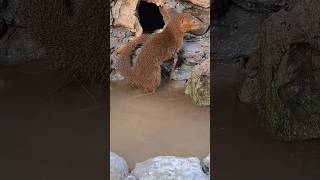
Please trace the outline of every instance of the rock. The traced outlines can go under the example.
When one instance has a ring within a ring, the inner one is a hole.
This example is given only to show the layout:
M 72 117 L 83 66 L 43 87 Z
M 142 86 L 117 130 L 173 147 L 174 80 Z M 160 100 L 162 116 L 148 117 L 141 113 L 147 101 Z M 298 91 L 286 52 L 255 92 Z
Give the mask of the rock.
M 182 62 L 182 65 L 176 68 L 175 72 L 171 78 L 171 79 L 176 80 L 182 81 L 187 80 L 191 77 L 192 70 L 195 65 L 199 64 L 205 60 L 210 58 L 210 39 L 209 35 L 205 35 L 201 37 L 196 37 L 199 39 L 193 39 L 194 37 L 190 39 L 188 39 L 188 35 L 186 35 L 185 41 L 182 48 L 181 53 L 179 53 L 179 60 L 183 61 Z
M 116 71 L 112 71 L 110 75 L 110 80 L 111 82 L 123 80 L 124 78 L 120 73 Z
M 0 0 L 0 9 L 7 7 L 8 3 L 8 0 Z
M 6 23 L 4 19 L 2 19 L 1 15 L 0 17 L 0 40 L 2 38 L 7 31 L 7 27 L 8 28 Z
M 205 173 L 210 176 L 210 152 L 202 161 L 203 166 L 202 166 Z
M 128 174 L 128 166 L 126 162 L 123 158 L 116 154 L 112 152 L 110 152 L 110 179 L 113 180 L 123 180 Z
M 292 1 L 287 8 L 273 14 L 261 25 L 260 30 L 259 42 L 260 46 L 257 52 L 259 59 L 257 60 L 258 70 L 256 77 L 258 81 L 257 87 L 250 87 L 256 89 L 259 93 L 258 106 L 264 120 L 264 126 L 277 138 L 287 141 L 302 140 L 320 138 L 320 39 L 320 26 L 319 22 L 320 14 L 320 5 L 318 0 L 302 0 L 300 1 Z
M 137 163 L 132 173 L 135 176 L 140 180 L 164 180 L 173 179 L 194 180 L 207 180 L 208 176 L 201 170 L 200 162 L 198 158 L 183 158 L 172 156 L 159 156 L 140 163 Z
M 17 64 L 23 62 L 25 62 L 31 58 L 36 58 L 41 52 L 30 39 L 24 31 L 23 26 L 24 28 L 24 22 L 22 17 L 23 5 L 23 1 L 17 0 L 0 0 L 0 5 L 5 6 L 1 9 L 0 18 L 0 64 L 11 65 Z
M 210 6 L 210 0 L 187 0 L 194 4 L 205 8 L 209 8 Z
M 40 49 L 37 49 L 33 41 L 32 41 L 25 35 L 21 33 L 17 33 L 9 32 L 3 37 L 3 41 L 7 40 L 6 43 L 1 44 L 0 47 L 0 64 L 9 65 L 13 65 L 24 62 L 28 61 L 32 58 L 36 58 L 40 56 L 41 52 Z M 9 35 L 12 35 L 10 39 L 7 39 Z
M 137 33 L 136 34 L 136 36 L 140 36 L 141 35 L 143 31 L 138 19 L 135 15 L 137 6 L 138 4 L 138 0 L 118 0 L 112 9 L 112 16 L 114 20 L 113 24 L 116 26 L 122 26 L 127 28 L 133 32 Z
M 187 85 L 185 92 L 185 93 L 190 95 L 194 104 L 201 106 L 209 106 L 210 104 L 210 60 L 208 59 L 199 65 L 198 65 L 193 68 L 191 78 L 188 80 Z
M 212 30 L 213 32 L 213 41 L 216 42 L 212 44 L 212 49 L 213 57 L 216 62 L 228 63 L 233 62 L 237 58 L 243 56 L 248 56 L 256 51 L 257 33 L 258 19 L 257 15 L 248 12 L 236 6 L 231 6 L 229 11 L 224 14 L 224 16 L 216 18 L 217 24 L 213 26 Z
M 258 13 L 270 13 L 275 12 L 279 10 L 284 6 L 286 5 L 287 1 L 288 0 L 232 0 L 236 5 L 246 10 L 246 11 Z
M 135 176 L 130 174 L 129 176 L 128 174 L 128 176 L 123 179 L 125 180 L 138 180 Z

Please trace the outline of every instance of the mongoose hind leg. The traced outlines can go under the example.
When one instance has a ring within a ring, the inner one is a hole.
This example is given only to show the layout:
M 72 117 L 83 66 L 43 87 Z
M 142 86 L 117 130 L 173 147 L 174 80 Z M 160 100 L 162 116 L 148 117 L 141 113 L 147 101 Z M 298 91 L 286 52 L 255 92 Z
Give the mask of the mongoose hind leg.
M 160 66 L 159 66 L 148 79 L 149 80 L 144 81 L 142 85 L 142 87 L 145 93 L 155 93 L 157 88 L 160 86 L 161 76 L 161 70 Z
M 175 73 L 175 70 L 178 59 L 178 55 L 176 52 L 173 58 L 173 64 L 172 69 L 170 75 L 171 78 L 174 77 Z

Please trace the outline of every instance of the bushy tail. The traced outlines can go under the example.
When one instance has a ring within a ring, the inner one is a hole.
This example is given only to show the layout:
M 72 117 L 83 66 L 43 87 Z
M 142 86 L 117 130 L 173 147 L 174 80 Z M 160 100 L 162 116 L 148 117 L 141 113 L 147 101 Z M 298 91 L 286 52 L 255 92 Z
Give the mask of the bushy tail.
M 126 45 L 120 48 L 122 49 L 118 50 L 118 52 L 120 55 L 118 61 L 118 69 L 121 75 L 125 77 L 125 79 L 129 80 L 130 81 L 134 76 L 135 71 L 135 67 L 132 63 L 132 55 L 134 55 L 136 50 L 148 39 L 150 35 L 144 34 L 141 35 L 141 36 L 134 40 L 125 44 Z

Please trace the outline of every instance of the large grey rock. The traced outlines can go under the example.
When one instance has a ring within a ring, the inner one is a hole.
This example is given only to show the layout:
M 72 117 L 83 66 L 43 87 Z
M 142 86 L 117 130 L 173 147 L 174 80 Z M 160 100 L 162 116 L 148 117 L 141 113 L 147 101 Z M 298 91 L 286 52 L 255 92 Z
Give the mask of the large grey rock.
M 306 0 L 298 1 L 292 0 L 289 4 L 288 8 L 282 10 L 270 16 L 260 28 L 259 42 L 260 46 L 257 52 L 257 58 L 256 62 L 257 70 L 256 76 L 254 70 L 248 72 L 252 74 L 251 78 L 257 85 L 251 87 L 245 84 L 244 88 L 256 93 L 258 97 L 252 98 L 258 106 L 264 120 L 264 126 L 276 137 L 286 141 L 301 140 L 320 138 L 320 54 L 320 26 L 319 22 L 320 14 L 320 3 L 316 0 Z
M 123 158 L 116 154 L 112 152 L 110 152 L 110 179 L 113 180 L 123 180 L 128 174 L 128 166 L 126 162 Z
M 184 158 L 172 156 L 160 156 L 148 160 L 141 163 L 137 163 L 135 169 L 131 173 L 140 180 L 207 180 L 208 176 L 201 170 L 200 162 L 198 158 Z
M 210 36 L 208 32 L 206 35 L 194 38 L 188 39 L 188 35 L 187 34 L 182 48 L 181 53 L 179 53 L 179 57 L 182 61 L 181 67 L 177 67 L 177 68 L 171 78 L 174 80 L 177 80 L 181 81 L 190 79 L 193 67 L 197 65 L 210 58 Z

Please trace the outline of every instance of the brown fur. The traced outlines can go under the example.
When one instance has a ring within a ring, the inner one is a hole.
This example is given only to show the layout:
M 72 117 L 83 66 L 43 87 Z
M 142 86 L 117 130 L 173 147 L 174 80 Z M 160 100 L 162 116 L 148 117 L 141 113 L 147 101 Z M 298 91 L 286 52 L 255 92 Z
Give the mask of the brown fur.
M 182 47 L 184 34 L 186 32 L 201 28 L 204 25 L 194 17 L 188 14 L 182 13 L 175 13 L 168 21 L 165 27 L 161 33 L 154 33 L 148 38 L 143 37 L 140 39 L 139 37 L 137 40 L 127 44 L 127 45 L 120 53 L 119 64 L 118 64 L 120 72 L 130 84 L 131 86 L 141 88 L 147 93 L 155 92 L 160 84 L 161 73 L 161 69 L 160 65 L 165 61 L 175 56 L 176 52 Z M 137 60 L 136 64 L 133 66 L 131 66 L 130 61 L 130 53 L 132 53 L 134 47 L 139 43 L 143 43 L 143 46 Z

